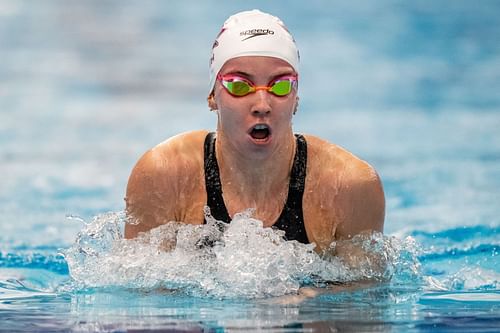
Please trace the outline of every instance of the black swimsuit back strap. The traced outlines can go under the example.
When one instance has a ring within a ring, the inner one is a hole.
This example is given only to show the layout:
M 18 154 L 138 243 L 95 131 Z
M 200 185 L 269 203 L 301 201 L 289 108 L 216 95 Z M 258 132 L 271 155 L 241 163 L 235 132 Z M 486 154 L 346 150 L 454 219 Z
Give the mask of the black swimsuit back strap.
M 287 200 L 281 213 L 281 214 L 273 227 L 285 231 L 285 235 L 288 240 L 296 240 L 302 243 L 309 243 L 304 224 L 302 201 L 304 192 L 307 166 L 307 143 L 303 135 L 296 134 L 296 144 L 297 142 L 296 152 L 291 172 Z
M 211 215 L 217 220 L 229 223 L 231 219 L 223 200 L 221 183 L 218 165 L 215 152 L 215 144 L 216 134 L 213 132 L 209 132 L 205 139 L 204 146 L 204 158 L 205 180 L 207 199 L 207 205 L 210 209 Z

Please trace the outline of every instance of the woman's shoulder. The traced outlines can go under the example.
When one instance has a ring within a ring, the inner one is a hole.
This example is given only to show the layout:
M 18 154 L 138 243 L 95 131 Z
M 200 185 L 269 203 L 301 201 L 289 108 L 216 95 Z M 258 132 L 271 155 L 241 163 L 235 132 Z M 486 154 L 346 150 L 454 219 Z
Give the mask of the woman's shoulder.
M 310 166 L 312 172 L 323 175 L 336 175 L 336 180 L 340 176 L 345 181 L 358 181 L 368 178 L 372 178 L 376 176 L 376 172 L 372 166 L 367 162 L 346 149 L 338 145 L 318 137 L 310 135 L 304 135 L 308 144 L 308 166 Z
M 203 145 L 206 135 L 210 132 L 206 130 L 199 130 L 197 131 L 192 131 L 181 133 L 171 137 L 152 148 L 150 152 L 162 153 L 166 153 L 175 152 L 179 153 L 184 152 L 193 152 L 203 148 Z
M 361 161 L 358 157 L 346 149 L 334 143 L 328 141 L 319 137 L 311 135 L 303 135 L 306 139 L 308 151 L 308 157 L 313 161 L 319 160 L 322 162 L 326 162 L 338 164 L 349 164 L 353 162 Z
M 203 162 L 203 147 L 205 138 L 208 133 L 206 130 L 193 131 L 182 133 L 169 138 L 149 150 L 141 157 L 137 163 L 136 168 L 153 173 L 166 173 L 174 175 L 180 172 L 193 171 L 199 169 Z

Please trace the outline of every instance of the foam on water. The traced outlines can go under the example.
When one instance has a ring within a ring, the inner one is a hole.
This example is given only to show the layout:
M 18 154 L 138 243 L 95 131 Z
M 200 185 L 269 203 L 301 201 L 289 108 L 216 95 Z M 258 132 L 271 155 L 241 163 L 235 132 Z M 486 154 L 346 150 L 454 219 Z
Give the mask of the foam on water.
M 141 235 L 135 239 L 123 239 L 122 228 L 127 219 L 123 212 L 105 214 L 96 217 L 82 229 L 73 245 L 63 253 L 68 264 L 72 281 L 69 287 L 75 289 L 116 287 L 138 289 L 165 289 L 178 291 L 190 295 L 223 298 L 241 297 L 246 298 L 259 298 L 297 293 L 301 286 L 323 286 L 330 282 L 345 282 L 369 279 L 383 280 L 395 283 L 421 282 L 421 276 L 415 243 L 412 238 L 402 240 L 377 233 L 355 237 L 350 241 L 353 246 L 363 247 L 367 252 L 376 253 L 385 264 L 385 270 L 377 269 L 368 258 L 356 269 L 348 268 L 339 258 L 322 256 L 314 251 L 315 244 L 302 244 L 296 241 L 285 241 L 283 231 L 264 227 L 262 222 L 252 217 L 252 209 L 235 216 L 230 224 L 219 223 L 206 212 L 208 223 L 204 225 L 191 225 L 175 222 L 168 223 Z

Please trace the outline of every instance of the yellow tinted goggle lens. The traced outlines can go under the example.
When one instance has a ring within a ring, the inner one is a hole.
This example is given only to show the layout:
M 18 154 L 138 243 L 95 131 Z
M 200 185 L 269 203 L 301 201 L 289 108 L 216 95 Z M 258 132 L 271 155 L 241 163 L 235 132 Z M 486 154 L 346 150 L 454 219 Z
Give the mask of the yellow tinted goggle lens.
M 230 82 L 224 81 L 224 85 L 229 92 L 234 95 L 238 96 L 242 96 L 246 95 L 252 91 L 252 88 L 247 82 L 243 81 L 234 81 Z
M 290 93 L 292 89 L 292 81 L 290 80 L 283 80 L 281 81 L 276 81 L 271 87 L 269 91 L 273 93 L 278 96 L 284 96 Z
M 223 85 L 229 93 L 235 96 L 245 96 L 258 90 L 266 90 L 271 93 L 277 96 L 285 96 L 290 94 L 296 82 L 296 78 L 291 77 L 275 80 L 270 87 L 260 86 L 256 87 L 251 83 L 242 79 L 230 77 L 226 78 L 220 75 L 219 79 Z

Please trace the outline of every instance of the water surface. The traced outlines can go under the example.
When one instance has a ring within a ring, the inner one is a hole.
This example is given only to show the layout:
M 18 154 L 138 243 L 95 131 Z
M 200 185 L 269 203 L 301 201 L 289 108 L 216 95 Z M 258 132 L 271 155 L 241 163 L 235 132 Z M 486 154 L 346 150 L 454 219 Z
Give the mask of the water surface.
M 306 3 L 254 2 L 250 5 L 207 1 L 197 4 L 150 1 L 0 1 L 0 270 L 0 331 L 92 331 L 113 332 L 155 330 L 220 332 L 225 331 L 324 331 L 495 332 L 500 325 L 499 261 L 500 195 L 500 85 L 499 6 L 497 2 L 421 1 L 416 3 L 343 1 L 310 1 Z M 293 245 L 283 243 L 277 248 L 256 245 L 268 244 L 265 237 L 255 238 L 248 252 L 239 251 L 240 258 L 228 258 L 229 248 L 203 262 L 203 252 L 182 253 L 173 258 L 178 275 L 160 276 L 173 271 L 156 264 L 154 248 L 149 247 L 143 264 L 113 275 L 111 263 L 127 267 L 117 256 L 128 249 L 120 240 L 120 220 L 127 177 L 136 160 L 147 149 L 177 133 L 194 129 L 214 129 L 216 119 L 205 104 L 208 82 L 208 56 L 213 40 L 225 18 L 238 10 L 260 8 L 280 16 L 294 34 L 301 52 L 300 109 L 294 121 L 295 130 L 318 135 L 341 145 L 372 164 L 380 172 L 387 198 L 386 243 L 394 245 L 395 263 L 390 281 L 343 292 L 329 292 L 313 298 L 297 298 L 297 286 L 317 283 L 310 272 L 334 274 L 345 279 L 350 275 L 336 263 L 298 271 L 305 261 L 320 264 L 308 248 L 300 248 L 293 259 L 282 250 Z M 263 271 L 266 262 L 255 259 L 266 249 L 293 271 Z M 182 280 L 182 254 L 201 263 L 196 274 Z M 72 263 L 66 251 L 80 249 L 86 238 L 98 256 L 84 255 Z M 113 227 L 101 229 L 98 243 L 88 239 L 88 227 L 107 224 Z M 252 267 L 252 284 L 247 284 L 240 273 Z M 269 291 L 258 277 L 285 288 Z M 222 266 L 215 266 L 215 258 L 224 258 Z M 139 279 L 140 270 L 148 274 Z M 289 295 L 285 302 L 279 294 Z

